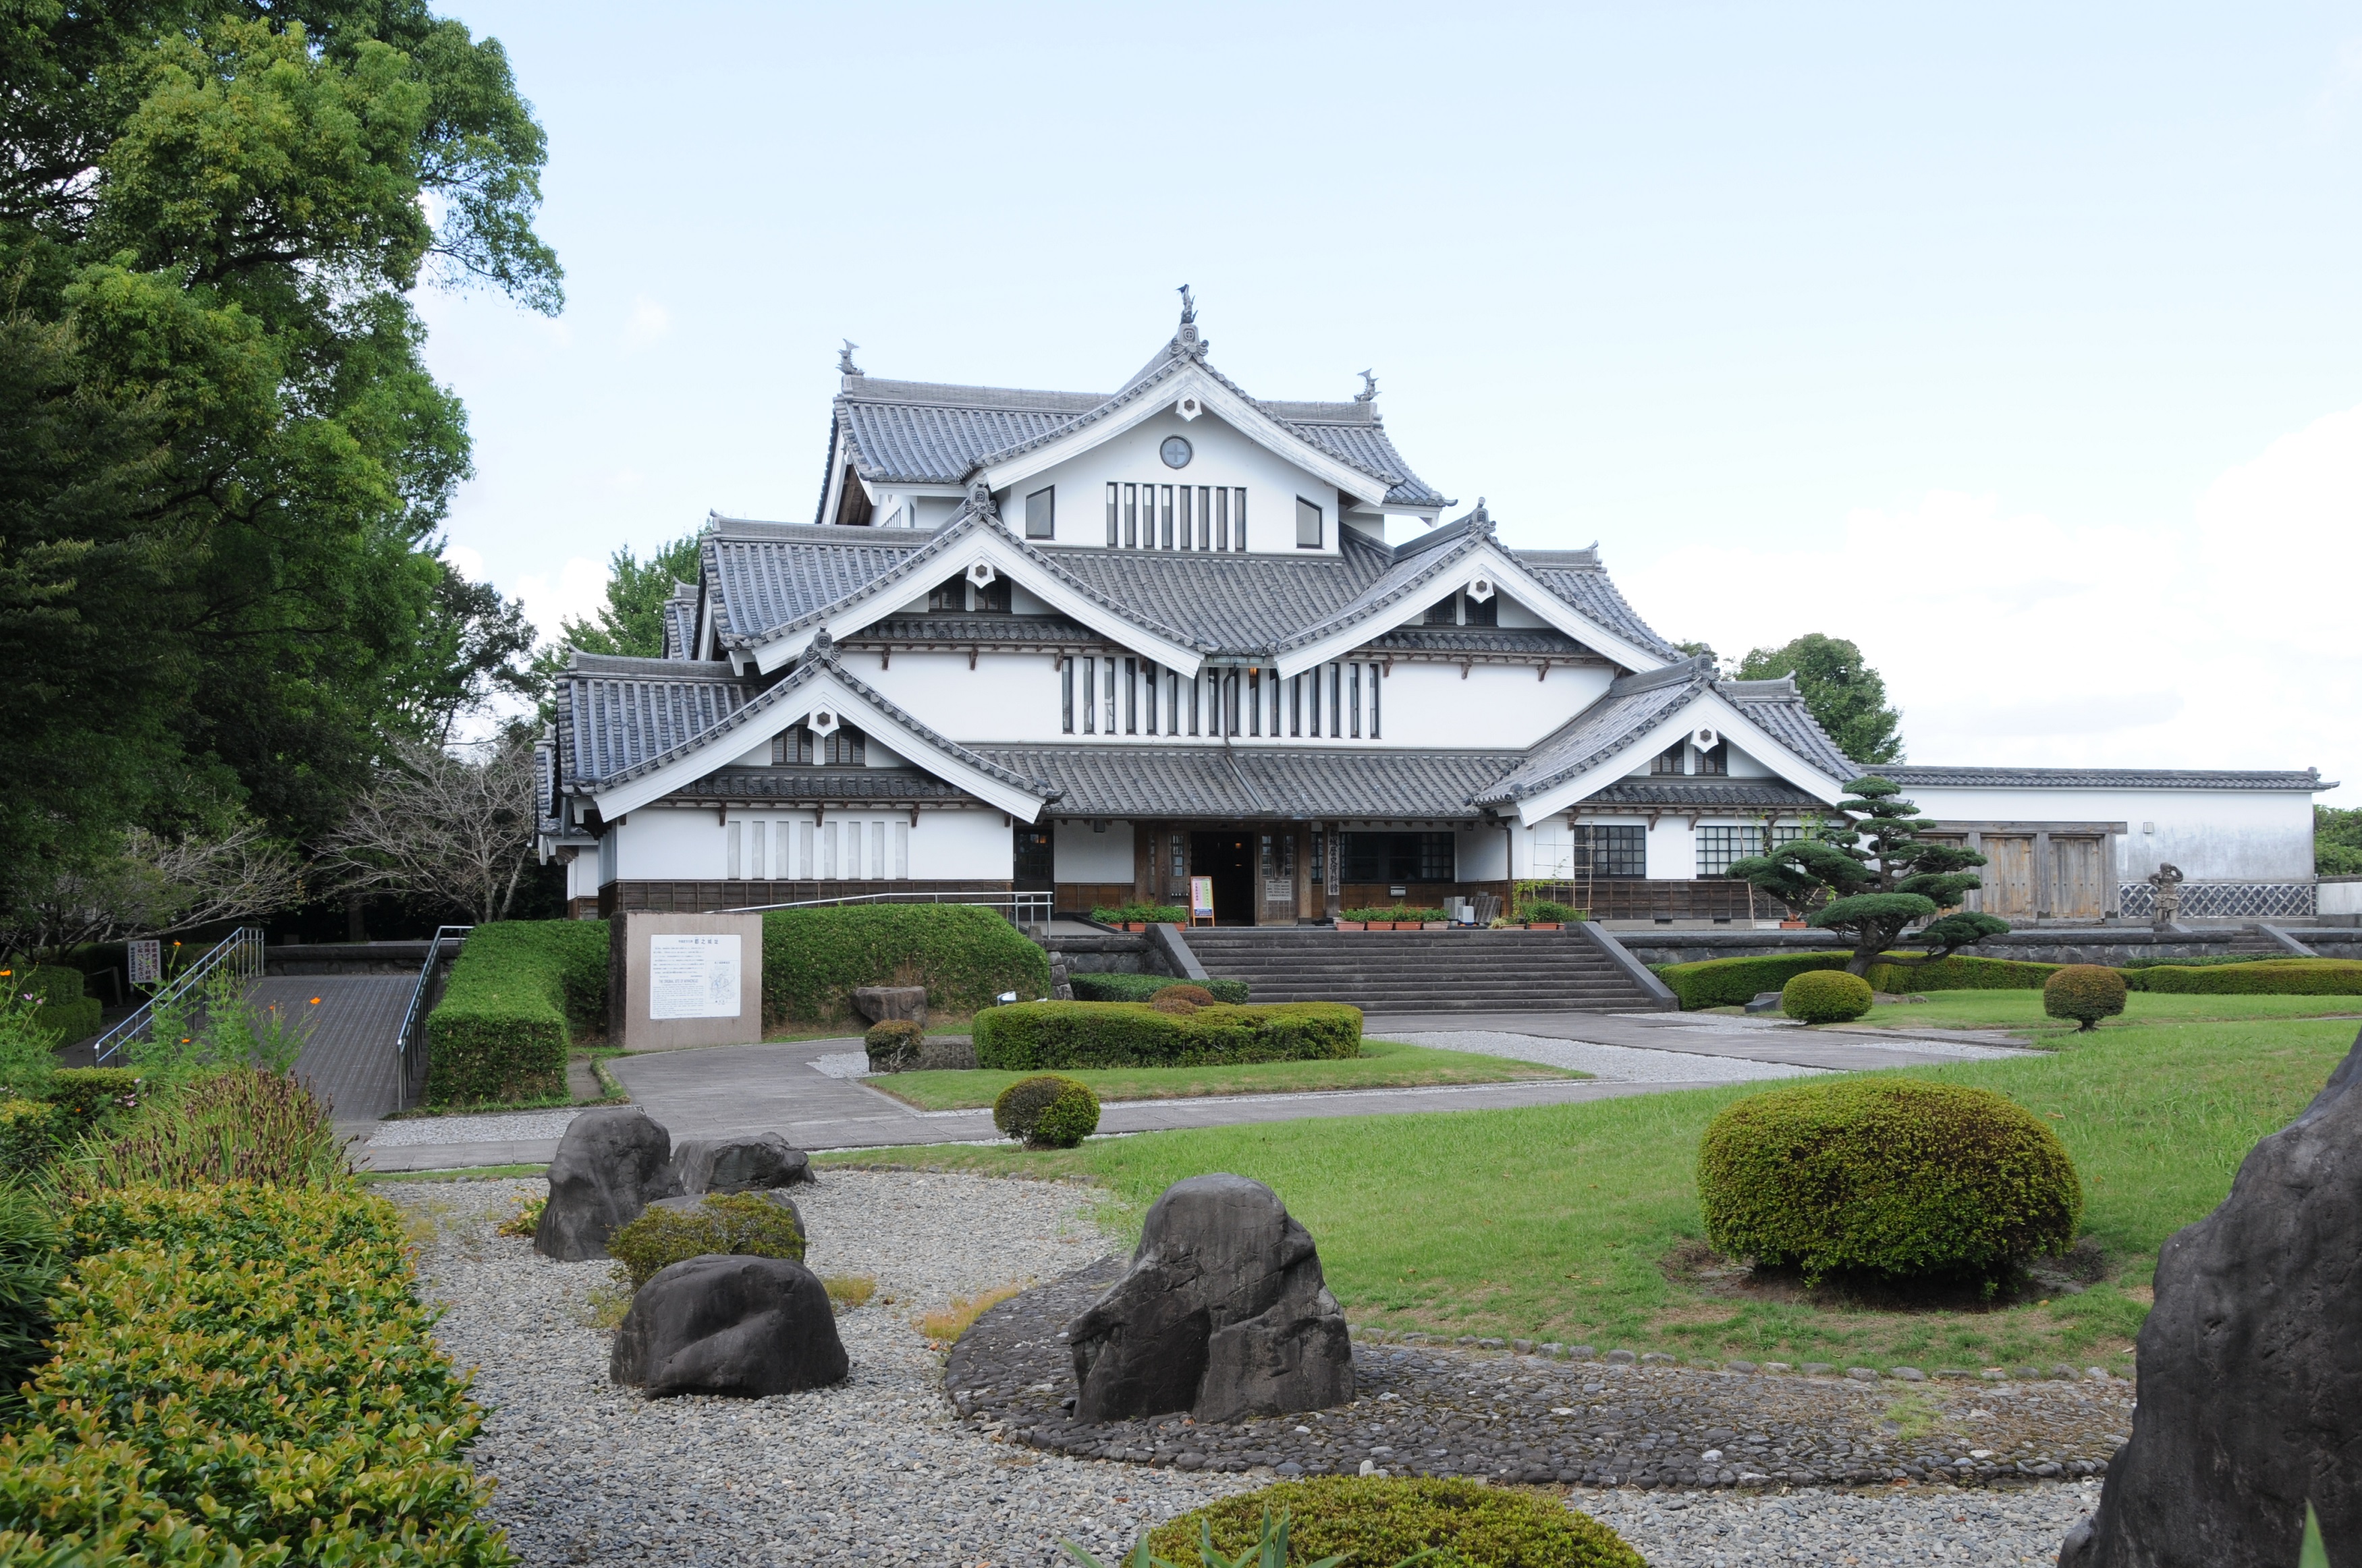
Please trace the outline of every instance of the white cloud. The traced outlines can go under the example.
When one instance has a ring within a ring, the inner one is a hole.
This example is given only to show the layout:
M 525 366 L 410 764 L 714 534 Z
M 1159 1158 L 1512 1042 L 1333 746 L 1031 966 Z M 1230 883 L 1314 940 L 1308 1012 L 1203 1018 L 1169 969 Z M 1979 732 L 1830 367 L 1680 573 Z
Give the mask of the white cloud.
M 576 556 L 566 560 L 555 576 L 531 575 L 519 578 L 514 591 L 545 646 L 555 638 L 565 617 L 590 620 L 603 602 L 609 573 L 605 563 Z
M 2353 635 L 2352 586 L 2362 575 L 2362 407 L 2320 420 L 2218 478 L 2179 527 L 2073 526 L 1983 497 L 1932 491 L 1912 508 L 1858 510 L 1820 547 L 1791 551 L 1683 547 L 1628 574 L 1630 595 L 1665 635 L 1709 640 L 1727 657 L 1815 630 L 1853 639 L 1886 678 L 1913 760 L 1932 763 L 2321 768 L 2353 786 L 2333 799 L 2362 800 L 2362 641 Z
M 656 300 L 645 294 L 636 297 L 624 334 L 626 345 L 633 348 L 646 348 L 668 336 L 671 328 L 671 317 L 665 306 Z
M 443 559 L 462 576 L 473 581 L 482 581 L 485 575 L 484 558 L 480 552 L 469 547 L 458 545 L 447 545 L 442 552 Z

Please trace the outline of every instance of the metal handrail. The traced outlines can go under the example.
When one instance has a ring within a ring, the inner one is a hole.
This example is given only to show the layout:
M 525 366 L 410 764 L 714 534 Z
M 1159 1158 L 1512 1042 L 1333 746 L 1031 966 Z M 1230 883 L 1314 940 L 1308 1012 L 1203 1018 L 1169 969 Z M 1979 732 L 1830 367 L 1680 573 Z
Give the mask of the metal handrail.
M 470 925 L 444 925 L 437 928 L 410 999 L 395 1043 L 402 1071 L 403 1110 L 410 1108 L 423 1090 L 429 1052 L 425 1028 L 427 1015 L 426 1004 L 447 939 L 456 948 L 472 929 Z
M 1008 906 L 1012 925 L 1046 924 L 1051 918 L 1054 894 L 1048 891 L 1008 891 L 996 889 L 967 891 L 914 891 L 849 895 L 783 903 L 735 907 L 718 911 L 724 913 L 745 913 L 900 900 L 988 907 Z
M 216 971 L 226 967 L 249 984 L 263 973 L 264 933 L 260 928 L 240 927 L 167 983 L 152 997 L 93 1043 L 94 1065 L 102 1066 L 152 1021 L 157 1004 L 179 999 L 202 984 Z

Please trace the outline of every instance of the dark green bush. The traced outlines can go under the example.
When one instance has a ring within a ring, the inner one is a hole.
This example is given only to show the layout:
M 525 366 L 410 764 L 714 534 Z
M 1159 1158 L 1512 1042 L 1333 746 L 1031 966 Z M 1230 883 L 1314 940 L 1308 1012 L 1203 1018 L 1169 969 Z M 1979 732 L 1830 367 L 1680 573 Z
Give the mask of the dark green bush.
M 690 1258 L 709 1254 L 747 1255 L 804 1261 L 807 1240 L 792 1207 L 765 1191 L 710 1195 L 687 1209 L 652 1205 L 610 1237 L 607 1249 L 626 1274 L 635 1292 L 665 1268 Z
M 2080 1181 L 2062 1143 L 2046 1122 L 2004 1097 L 1989 1090 L 1885 1077 L 1853 1077 L 1783 1088 L 1740 1100 L 1714 1118 L 1702 1139 L 1696 1177 L 1708 1240 L 1728 1255 L 1799 1267 L 1810 1281 L 1834 1272 L 1860 1271 L 1895 1277 L 2002 1278 L 2030 1257 L 2063 1251 L 2074 1242 L 2082 1207 Z
M 2254 954 L 2234 953 L 2230 954 L 2183 955 L 2145 955 L 2129 957 L 2122 967 L 2129 970 L 2162 966 L 2198 967 L 2249 964 L 2273 960 Z
M 1160 923 L 1187 924 L 1191 917 L 1187 907 L 1133 902 L 1113 907 L 1095 907 L 1090 912 L 1091 919 L 1103 924 L 1119 925 L 1129 923 Z
M 1070 984 L 1078 1001 L 1146 1001 L 1182 982 L 1166 976 L 1107 973 L 1070 974 Z M 1242 979 L 1210 978 L 1186 983 L 1201 987 L 1218 1002 L 1246 1003 L 1251 998 L 1250 983 Z
M 41 1003 L 38 1016 L 40 1027 L 50 1033 L 55 1044 L 62 1045 L 83 1040 L 98 1032 L 102 1010 L 99 999 L 85 995 L 85 976 L 82 970 L 65 966 L 43 966 L 15 975 L 8 983 L 19 992 L 39 998 Z
M 1546 900 L 1540 900 L 1523 905 L 1518 912 L 1518 920 L 1529 923 L 1569 923 L 1584 918 L 1584 912 L 1565 904 Z
M 1072 1148 L 1097 1130 L 1101 1109 L 1096 1094 L 1079 1080 L 1057 1075 L 1039 1075 L 1013 1082 L 996 1098 L 993 1112 L 996 1128 L 1031 1148 Z
M 482 1419 L 430 1331 L 436 1311 L 414 1296 L 408 1240 L 392 1205 L 347 1187 L 327 1191 L 237 1187 L 111 1193 L 74 1207 L 65 1218 L 75 1263 L 57 1286 L 56 1354 L 33 1377 L 26 1423 L 0 1438 L 0 1559 L 53 1563 L 369 1563 L 380 1568 L 503 1568 L 515 1561 L 496 1526 L 478 1516 L 491 1496 L 463 1460 Z
M 1896 994 L 1953 990 L 2040 989 L 2059 965 L 1957 955 L 1929 965 L 1905 965 L 1872 962 L 1866 976 L 1875 991 Z
M 605 921 L 501 922 L 477 927 L 469 933 L 452 969 L 443 998 L 428 1019 L 428 1104 L 459 1106 L 563 1097 L 568 1053 L 575 1032 L 604 1032 L 610 932 Z
M 1782 988 L 1782 1010 L 1787 1017 L 1810 1024 L 1849 1021 L 1867 1014 L 1873 1003 L 1873 992 L 1868 980 L 1839 970 L 1812 970 L 1794 976 Z
M 2232 995 L 2362 995 L 2362 960 L 2292 957 L 2232 965 L 2202 966 L 2152 966 L 2128 971 L 2125 977 L 2129 988 L 2157 993 Z
M 1348 921 L 1368 922 L 1435 922 L 1448 920 L 1447 912 L 1441 909 L 1398 905 L 1388 908 L 1368 908 L 1341 910 L 1339 918 Z
M 1431 1548 L 1439 1554 L 1420 1561 L 1430 1568 L 1647 1568 L 1644 1559 L 1606 1526 L 1546 1494 L 1491 1486 L 1468 1479 L 1324 1476 L 1278 1484 L 1223 1499 L 1158 1526 L 1148 1538 L 1152 1553 L 1171 1562 L 1194 1562 L 1199 1551 L 1201 1522 L 1210 1528 L 1215 1549 L 1237 1559 L 1261 1540 L 1264 1516 L 1287 1516 L 1291 1565 L 1337 1555 L 1353 1568 L 1388 1568 Z
M 990 910 L 971 905 L 889 906 L 873 905 L 773 911 L 764 916 L 763 988 L 765 1022 L 833 1022 L 851 1015 L 850 992 L 857 987 L 885 984 L 924 985 L 933 1012 L 965 1014 L 988 1008 L 999 994 L 1014 990 L 1021 999 L 1043 997 L 1050 989 L 1047 952 Z
M 140 1076 L 133 1068 L 63 1068 L 52 1074 L 42 1092 L 43 1098 L 59 1108 L 71 1135 L 77 1136 L 114 1121 L 138 1105 L 142 1092 Z
M 0 1183 L 35 1176 L 48 1167 L 64 1139 L 66 1121 L 55 1105 L 44 1100 L 0 1099 Z
M 978 1067 L 1021 1071 L 1088 1067 L 1192 1066 L 1324 1058 L 1349 1059 L 1360 1054 L 1362 1014 L 1357 1007 L 1324 1002 L 1203 1007 L 1183 1018 L 1142 1004 L 1050 1001 L 996 1008 L 977 1017 L 974 1033 Z
M 51 1330 L 47 1300 L 60 1270 L 61 1239 L 49 1208 L 30 1189 L 12 1182 L 0 1185 L 0 1427 L 13 1423 L 24 1412 L 19 1386 L 49 1355 L 42 1343 Z
M 910 1020 L 887 1020 L 872 1025 L 864 1034 L 863 1041 L 871 1068 L 876 1071 L 893 1072 L 903 1070 L 915 1063 L 924 1038 L 922 1026 Z
M 2126 1007 L 2127 986 L 2124 976 L 2115 969 L 2088 965 L 2063 966 L 2048 978 L 2043 988 L 2044 1010 L 2048 1016 L 2077 1021 L 2081 1031 L 2092 1030 L 2100 1019 L 2120 1015 Z
M 1801 972 L 1845 968 L 1848 955 L 1841 952 L 1821 951 L 1650 966 L 1678 996 L 1684 1010 L 1743 1005 L 1760 993 L 1783 990 L 1788 979 Z M 1959 989 L 2037 989 L 2059 966 L 1956 955 L 1934 964 L 1908 966 L 1874 961 L 1866 976 L 1875 992 L 1902 993 Z

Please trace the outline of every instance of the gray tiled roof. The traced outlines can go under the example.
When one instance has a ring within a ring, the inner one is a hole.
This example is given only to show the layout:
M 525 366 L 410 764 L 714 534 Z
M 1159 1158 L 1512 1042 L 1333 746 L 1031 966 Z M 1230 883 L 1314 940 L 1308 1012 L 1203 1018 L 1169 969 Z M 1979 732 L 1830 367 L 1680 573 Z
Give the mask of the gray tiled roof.
M 1385 546 L 1348 532 L 1336 553 L 1299 557 L 1157 552 L 1071 547 L 1044 551 L 1069 577 L 1088 584 L 1098 596 L 1131 618 L 1182 628 L 1187 640 L 1220 655 L 1264 655 L 1311 621 L 1326 619 L 1388 569 L 1392 557 Z
M 1541 583 L 1591 619 L 1668 659 L 1682 658 L 1682 651 L 1659 635 L 1643 620 L 1617 590 L 1594 548 L 1581 551 L 1516 551 L 1512 553 Z
M 1518 761 L 1512 752 L 1378 752 L 1209 745 L 980 746 L 977 748 L 1013 772 L 1043 778 L 1061 790 L 1055 810 L 1059 815 L 1391 820 L 1473 820 L 1480 816 L 1470 797 Z
M 696 584 L 676 581 L 675 589 L 662 608 L 664 642 L 662 656 L 668 659 L 685 660 L 690 658 L 694 651 L 699 611 L 699 590 Z
M 1572 657 L 1590 653 L 1583 645 L 1553 628 L 1510 628 L 1412 624 L 1396 628 L 1372 639 L 1365 646 L 1381 651 L 1422 652 L 1516 657 Z
M 725 643 L 739 646 L 848 598 L 900 568 L 939 540 L 940 534 L 718 520 L 703 546 L 703 558 L 715 590 L 717 626 Z M 933 583 L 913 585 L 914 596 Z
M 847 378 L 837 399 L 832 442 L 845 453 L 864 478 L 875 482 L 951 484 L 964 482 L 977 469 L 1057 437 L 1138 401 L 1156 381 L 1201 357 L 1164 354 L 1116 394 L 1076 393 Z M 1393 446 L 1371 404 L 1264 403 L 1254 399 L 1208 366 L 1208 371 L 1297 436 L 1336 460 L 1389 484 L 1387 502 L 1405 506 L 1441 506 L 1450 502 L 1415 473 Z
M 1653 672 L 1619 678 L 1597 701 L 1532 748 L 1517 767 L 1477 798 L 1485 802 L 1508 802 L 1540 793 L 1610 758 L 1633 744 L 1641 734 L 1706 690 L 1713 680 L 1712 659 L 1703 657 L 1681 662 Z
M 2107 789 L 2114 788 L 2227 790 L 2320 791 L 2338 787 L 2321 779 L 2317 767 L 2301 770 L 2202 770 L 1952 767 L 1893 764 L 1882 766 L 1857 765 L 1857 775 L 1873 775 L 1907 787 L 1962 787 Z
M 1584 809 L 1621 807 L 1723 812 L 1779 809 L 1810 809 L 1823 803 L 1810 793 L 1780 778 L 1722 778 L 1667 776 L 1623 778 L 1608 785 L 1580 802 Z
M 1062 616 L 947 613 L 939 614 L 892 617 L 871 624 L 840 640 L 839 647 L 879 644 L 938 644 L 952 647 L 982 645 L 1097 645 L 1105 641 L 1098 634 Z
M 1849 782 L 1861 774 L 1860 767 L 1848 759 L 1814 718 L 1789 677 L 1769 681 L 1722 681 L 1716 689 L 1751 720 L 1810 766 L 1839 782 Z
M 793 802 L 804 801 L 970 800 L 966 791 L 916 767 L 792 767 L 723 768 L 672 792 L 668 799 Z

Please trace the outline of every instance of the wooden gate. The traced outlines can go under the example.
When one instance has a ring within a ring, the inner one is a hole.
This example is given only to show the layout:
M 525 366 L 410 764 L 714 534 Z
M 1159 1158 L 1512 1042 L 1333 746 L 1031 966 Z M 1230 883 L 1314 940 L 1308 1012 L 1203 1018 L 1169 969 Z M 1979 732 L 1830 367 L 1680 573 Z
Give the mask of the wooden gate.
M 2027 919 L 2036 915 L 2034 839 L 2031 835 L 1998 834 L 1986 833 L 1980 846 L 1988 863 L 1982 869 L 1981 911 L 2004 919 Z
M 2049 914 L 2065 918 L 2099 918 L 2106 912 L 2104 842 L 2097 838 L 2053 835 L 2049 839 L 2053 876 Z

